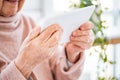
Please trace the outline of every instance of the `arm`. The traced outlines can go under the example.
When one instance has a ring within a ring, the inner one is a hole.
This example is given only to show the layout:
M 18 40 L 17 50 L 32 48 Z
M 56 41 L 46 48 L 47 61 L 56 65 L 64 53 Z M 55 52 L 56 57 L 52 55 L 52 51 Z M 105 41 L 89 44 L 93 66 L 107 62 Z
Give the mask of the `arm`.
M 91 30 L 93 27 L 93 25 L 92 24 L 88 22 L 88 23 L 83 24 L 80 29 L 77 30 L 73 32 L 73 33 L 71 36 L 69 44 L 68 42 L 67 45 L 61 47 L 63 48 L 59 48 L 59 52 L 58 50 L 59 55 L 57 54 L 50 60 L 52 60 L 51 62 L 53 73 L 55 76 L 55 80 L 74 80 L 78 79 L 83 69 L 83 66 L 85 58 L 84 51 L 89 48 L 90 48 L 93 42 L 93 35 L 91 31 Z M 70 62 L 71 64 L 71 65 L 69 64 Z
M 79 78 L 83 69 L 85 57 L 85 56 L 82 52 L 81 55 L 79 57 L 78 61 L 75 63 L 71 65 L 68 64 L 68 60 L 66 56 L 65 50 L 65 46 L 60 46 L 58 52 L 58 54 L 54 55 L 51 60 L 50 62 L 53 74 L 55 76 L 54 79 L 55 80 L 75 80 Z
M 29 78 L 33 69 L 38 65 L 45 60 L 49 58 L 55 53 L 52 52 L 55 52 L 57 48 L 59 39 L 62 32 L 62 29 L 57 25 L 54 25 L 50 26 L 42 32 L 40 32 L 40 28 L 39 27 L 34 29 L 28 36 L 25 40 L 20 48 L 19 54 L 16 59 L 12 62 L 4 69 L 2 71 L 0 74 L 0 78 L 3 80 L 25 80 Z
M 2 52 L 0 52 L 0 80 L 27 80 L 17 68 L 14 63 L 14 61 L 13 61 L 9 64 L 8 65 L 7 56 L 6 58 Z
M 34 68 L 38 65 L 45 60 L 49 58 L 55 53 L 52 52 L 55 52 L 57 48 L 59 39 L 62 32 L 61 28 L 57 25 L 54 25 L 50 26 L 42 32 L 40 32 L 39 27 L 34 29 L 25 40 L 22 45 L 20 49 L 20 50 L 19 54 L 20 53 L 16 59 L 15 58 L 15 63 L 17 67 L 26 78 L 28 78 Z
M 92 45 L 94 40 L 94 36 L 92 31 L 93 27 L 93 24 L 91 22 L 87 22 L 83 24 L 82 24 L 80 28 L 74 31 L 73 32 L 71 36 L 70 37 L 70 41 L 66 46 L 66 51 L 67 57 L 70 62 L 74 64 L 75 63 L 78 61 L 79 57 L 79 55 L 85 51 L 85 50 L 90 48 Z

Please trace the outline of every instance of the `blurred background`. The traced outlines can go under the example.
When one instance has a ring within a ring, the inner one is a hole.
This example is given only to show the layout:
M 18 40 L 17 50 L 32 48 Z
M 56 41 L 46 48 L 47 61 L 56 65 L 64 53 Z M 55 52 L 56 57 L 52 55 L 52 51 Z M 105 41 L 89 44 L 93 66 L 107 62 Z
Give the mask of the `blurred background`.
M 82 74 L 79 79 L 80 80 L 120 80 L 120 42 L 120 0 L 35 0 L 26 0 L 25 4 L 21 12 L 22 13 L 33 18 L 36 22 L 39 25 L 42 19 L 46 16 L 53 14 L 53 13 L 58 14 L 59 14 L 76 7 L 77 8 L 84 7 L 86 6 L 79 6 L 79 5 L 83 4 L 87 6 L 89 5 L 90 1 L 92 2 L 92 4 L 96 5 L 96 7 L 100 6 L 98 11 L 102 11 L 102 13 L 98 15 L 98 14 L 96 15 L 100 18 L 96 18 L 97 19 L 101 21 L 100 23 L 101 27 L 107 27 L 105 28 L 99 28 L 102 32 L 102 36 L 100 30 L 97 29 L 99 27 L 99 23 L 98 26 L 94 25 L 96 26 L 95 30 L 98 32 L 96 33 L 95 34 L 95 38 L 101 37 L 94 43 L 99 43 L 95 45 L 90 49 L 85 51 L 86 57 L 85 66 Z M 102 39 L 102 42 L 99 41 Z M 95 18 L 95 16 L 93 17 Z M 103 22 L 105 23 L 102 23 Z M 101 45 L 102 44 L 104 45 Z

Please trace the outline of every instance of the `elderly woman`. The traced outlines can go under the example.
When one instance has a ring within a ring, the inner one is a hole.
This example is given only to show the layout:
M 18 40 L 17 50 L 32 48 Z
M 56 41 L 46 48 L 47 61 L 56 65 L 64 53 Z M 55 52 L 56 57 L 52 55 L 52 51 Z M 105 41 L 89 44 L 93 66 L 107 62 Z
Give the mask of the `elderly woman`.
M 40 30 L 40 27 L 37 27 L 34 21 L 30 18 L 18 13 L 21 9 L 24 3 L 24 0 L 0 0 L 0 80 L 77 80 L 80 75 L 82 71 L 84 62 L 84 50 L 90 48 L 92 44 L 93 40 L 93 35 L 91 31 L 93 27 L 93 25 L 89 22 L 85 23 L 81 25 L 80 29 L 76 30 L 72 33 L 71 32 L 70 41 L 65 45 L 61 45 L 63 46 L 58 47 L 58 43 L 60 39 L 61 33 L 62 35 L 62 30 L 60 26 L 56 24 L 53 24 L 43 31 Z

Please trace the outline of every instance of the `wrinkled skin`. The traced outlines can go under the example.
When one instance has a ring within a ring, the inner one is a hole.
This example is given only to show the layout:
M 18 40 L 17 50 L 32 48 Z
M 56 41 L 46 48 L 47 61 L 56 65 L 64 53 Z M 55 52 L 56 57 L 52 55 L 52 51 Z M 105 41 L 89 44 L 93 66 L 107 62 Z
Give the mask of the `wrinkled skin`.
M 26 78 L 27 77 L 30 75 L 32 69 L 41 62 L 46 59 L 48 59 L 52 57 L 56 51 L 58 47 L 58 43 L 60 39 L 61 33 L 62 35 L 62 31 L 61 27 L 58 26 L 60 25 L 52 25 L 42 32 L 41 32 L 39 28 L 34 29 L 28 36 L 23 43 L 20 49 L 19 54 L 15 60 L 15 63 L 18 68 L 23 74 Z M 69 41 L 65 47 L 68 60 L 72 63 L 75 63 L 78 59 L 81 53 L 85 52 L 83 51 L 91 47 L 94 40 L 92 31 L 91 31 L 93 27 L 93 24 L 89 22 L 82 24 L 80 28 L 80 29 L 75 30 L 71 35 L 70 38 L 70 43 Z M 9 17 L 14 15 L 18 13 L 21 9 L 23 5 L 25 0 L 0 0 L 0 15 L 5 17 Z
M 83 24 L 82 24 L 80 28 L 74 31 L 73 32 L 70 37 L 70 42 L 66 45 L 66 49 L 67 55 L 68 58 L 71 63 L 75 63 L 79 58 L 80 56 L 80 52 L 82 54 L 85 50 L 90 48 L 92 45 L 94 40 L 94 36 L 92 31 L 93 27 L 93 24 L 91 22 L 87 22 Z
M 25 0 L 0 0 L 0 15 L 4 16 L 5 17 L 9 17 L 14 15 L 19 11 L 20 11 L 23 5 Z
M 32 70 L 33 69 L 39 64 L 43 61 L 47 59 L 51 59 L 54 54 L 57 53 L 58 44 L 62 33 L 62 30 L 60 26 L 58 25 L 52 25 L 42 32 L 41 32 L 39 28 L 34 29 L 28 36 L 23 43 L 20 49 L 19 54 L 16 59 L 15 62 L 15 63 L 18 68 L 23 74 L 26 77 L 28 77 L 30 74 Z M 80 28 L 80 29 L 75 30 L 72 34 L 70 38 L 70 42 L 65 46 L 66 48 L 67 56 L 70 62 L 74 63 L 78 60 L 80 53 L 84 52 L 84 50 L 90 48 L 92 45 L 93 41 L 94 37 L 93 39 L 93 34 L 91 30 L 93 27 L 92 23 L 88 22 L 86 23 L 84 23 Z
M 52 25 L 42 32 L 41 32 L 39 27 L 35 28 L 25 40 L 22 45 L 20 49 L 19 54 L 16 59 L 15 62 L 16 65 L 26 78 L 27 77 L 28 77 L 32 69 L 34 68 L 43 61 L 52 57 L 56 52 L 58 47 L 58 43 L 60 39 L 62 32 L 61 26 L 60 28 L 58 25 Z

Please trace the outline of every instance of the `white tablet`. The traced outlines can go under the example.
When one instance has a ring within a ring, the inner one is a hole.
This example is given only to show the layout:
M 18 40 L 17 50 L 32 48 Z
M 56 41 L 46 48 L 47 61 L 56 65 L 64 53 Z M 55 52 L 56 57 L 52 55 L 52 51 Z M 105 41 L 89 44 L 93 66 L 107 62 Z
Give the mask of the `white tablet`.
M 63 29 L 63 33 L 62 38 L 60 43 L 68 42 L 69 40 L 69 38 L 72 32 L 80 27 L 80 25 L 84 23 L 85 22 L 89 21 L 89 19 L 91 16 L 95 8 L 95 6 L 88 6 L 88 7 L 76 9 L 69 12 L 66 12 L 62 14 L 55 16 L 44 19 L 40 25 L 42 28 L 45 28 L 53 24 L 59 24 Z

